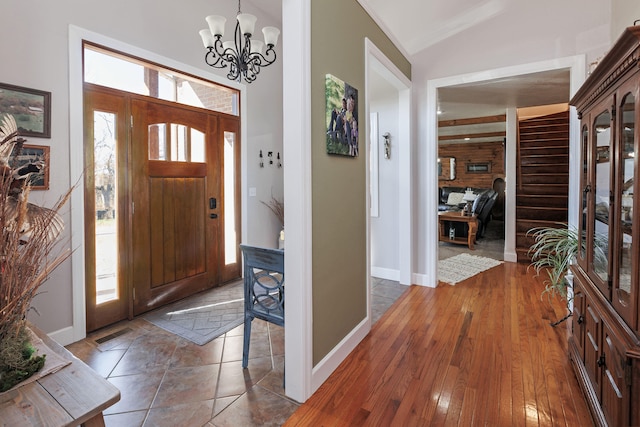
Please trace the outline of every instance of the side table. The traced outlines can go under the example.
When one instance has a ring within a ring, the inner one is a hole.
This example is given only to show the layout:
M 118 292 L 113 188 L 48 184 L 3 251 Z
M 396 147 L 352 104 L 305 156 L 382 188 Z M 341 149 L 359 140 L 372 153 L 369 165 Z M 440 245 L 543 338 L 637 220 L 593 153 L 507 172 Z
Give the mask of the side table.
M 478 227 L 478 218 L 474 215 L 463 215 L 462 212 L 449 212 L 445 211 L 443 212 L 439 212 L 438 216 L 439 226 L 439 241 L 459 244 L 468 245 L 469 249 L 473 251 Z M 449 236 L 448 229 L 445 224 L 448 222 L 468 223 L 468 237 L 454 237 L 452 240 Z

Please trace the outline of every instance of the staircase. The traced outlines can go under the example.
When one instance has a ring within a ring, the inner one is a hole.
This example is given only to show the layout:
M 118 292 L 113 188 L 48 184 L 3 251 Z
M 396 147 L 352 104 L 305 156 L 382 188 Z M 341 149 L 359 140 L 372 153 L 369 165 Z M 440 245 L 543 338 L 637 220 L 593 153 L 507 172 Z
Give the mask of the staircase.
M 517 171 L 518 183 L 516 191 L 516 253 L 519 262 L 529 262 L 530 258 L 527 253 L 534 240 L 532 236 L 527 236 L 527 231 L 536 227 L 556 226 L 558 222 L 567 223 L 569 164 L 569 112 L 562 112 L 526 120 L 519 121 L 519 138 Z

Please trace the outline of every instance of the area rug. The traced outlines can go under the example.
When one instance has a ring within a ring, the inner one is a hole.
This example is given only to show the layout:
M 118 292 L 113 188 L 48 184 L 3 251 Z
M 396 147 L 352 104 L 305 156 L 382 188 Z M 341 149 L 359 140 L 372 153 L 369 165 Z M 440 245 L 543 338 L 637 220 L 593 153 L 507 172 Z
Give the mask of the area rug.
M 202 292 L 153 311 L 142 317 L 148 321 L 166 330 L 182 337 L 199 345 L 203 345 L 242 324 L 244 320 L 244 307 L 243 284 L 241 280 L 225 286 Z
M 464 253 L 442 260 L 438 262 L 438 280 L 453 285 L 476 275 L 481 272 L 500 265 L 503 262 L 493 259 Z

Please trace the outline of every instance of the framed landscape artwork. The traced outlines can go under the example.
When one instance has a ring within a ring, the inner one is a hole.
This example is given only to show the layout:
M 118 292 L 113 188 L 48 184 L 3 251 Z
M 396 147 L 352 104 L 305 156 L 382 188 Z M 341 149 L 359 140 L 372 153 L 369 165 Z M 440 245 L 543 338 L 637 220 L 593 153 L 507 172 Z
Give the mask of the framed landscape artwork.
M 16 121 L 20 135 L 34 137 L 51 138 L 50 118 L 51 114 L 51 93 L 43 91 L 1 83 L 0 84 L 0 117 L 7 115 L 12 115 Z
M 354 157 L 358 156 L 359 147 L 358 98 L 358 90 L 336 77 L 328 73 L 325 78 L 326 116 L 325 114 L 326 132 L 326 148 L 328 154 L 333 154 Z

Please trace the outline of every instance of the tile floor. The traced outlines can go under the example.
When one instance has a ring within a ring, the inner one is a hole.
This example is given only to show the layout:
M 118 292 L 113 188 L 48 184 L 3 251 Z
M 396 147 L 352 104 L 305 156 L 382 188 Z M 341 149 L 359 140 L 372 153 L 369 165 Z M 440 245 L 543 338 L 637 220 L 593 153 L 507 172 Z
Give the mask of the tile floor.
M 140 318 L 131 321 L 121 322 L 91 334 L 85 339 L 67 346 L 70 351 L 119 388 L 121 392 L 121 400 L 104 412 L 106 427 L 165 426 L 205 426 L 209 427 L 280 426 L 298 408 L 297 403 L 285 397 L 283 386 L 284 354 L 284 329 L 257 319 L 253 322 L 249 365 L 246 370 L 241 367 L 243 326 L 238 327 L 202 347 L 162 329 Z M 376 322 L 406 288 L 396 282 L 372 278 L 372 321 Z

